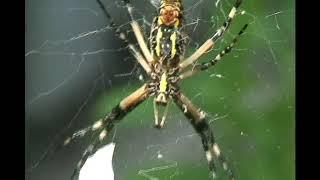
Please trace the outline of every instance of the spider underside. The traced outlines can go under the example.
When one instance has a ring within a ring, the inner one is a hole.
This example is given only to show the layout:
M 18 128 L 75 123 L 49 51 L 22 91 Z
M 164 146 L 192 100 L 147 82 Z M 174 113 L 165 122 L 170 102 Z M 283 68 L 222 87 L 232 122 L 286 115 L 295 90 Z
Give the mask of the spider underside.
M 96 0 L 110 22 L 109 26 L 114 30 L 115 34 L 127 44 L 128 49 L 145 71 L 150 80 L 134 92 L 125 98 L 117 105 L 112 109 L 110 113 L 90 126 L 78 131 L 64 141 L 63 146 L 67 145 L 72 141 L 89 133 L 98 132 L 98 136 L 94 140 L 87 148 L 84 152 L 73 173 L 71 179 L 77 179 L 80 171 L 89 156 L 93 154 L 98 148 L 100 144 L 107 136 L 109 132 L 113 129 L 114 125 L 145 100 L 150 97 L 154 97 L 153 106 L 154 104 L 155 127 L 160 129 L 164 127 L 169 105 L 172 102 L 179 107 L 201 138 L 209 168 L 211 178 L 217 178 L 214 162 L 214 158 L 217 158 L 230 179 L 234 179 L 234 174 L 214 139 L 213 132 L 206 118 L 205 113 L 191 102 L 181 91 L 178 84 L 183 80 L 209 68 L 215 65 L 225 54 L 229 53 L 248 25 L 246 23 L 230 44 L 221 51 L 216 57 L 209 61 L 199 64 L 195 64 L 198 60 L 206 51 L 210 50 L 229 27 L 242 1 L 243 0 L 236 0 L 226 20 L 221 27 L 216 30 L 211 38 L 205 42 L 190 56 L 185 59 L 184 55 L 186 44 L 186 37 L 183 30 L 183 8 L 181 0 L 161 0 L 157 15 L 154 19 L 152 24 L 148 46 L 137 22 L 134 17 L 134 9 L 129 0 L 124 0 L 125 6 L 131 19 L 131 26 L 137 40 L 139 48 L 129 42 L 126 36 L 114 22 L 112 18 L 100 0 Z M 160 120 L 158 106 L 164 106 L 165 110 Z

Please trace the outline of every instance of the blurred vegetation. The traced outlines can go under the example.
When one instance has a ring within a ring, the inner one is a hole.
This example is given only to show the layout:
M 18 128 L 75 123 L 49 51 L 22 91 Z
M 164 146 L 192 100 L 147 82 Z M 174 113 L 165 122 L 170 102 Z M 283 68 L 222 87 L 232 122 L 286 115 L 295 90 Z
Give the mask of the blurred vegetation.
M 249 27 L 246 32 L 241 38 L 235 50 L 213 68 L 196 76 L 182 82 L 181 89 L 196 104 L 212 116 L 216 113 L 220 116 L 227 115 L 227 117 L 211 123 L 219 143 L 235 170 L 237 179 L 252 180 L 262 179 L 267 180 L 290 180 L 295 179 L 295 45 L 295 15 L 294 2 L 289 0 L 279 1 L 245 1 L 241 7 L 247 13 L 236 18 L 230 29 L 231 34 L 236 34 L 244 24 L 249 22 Z M 209 171 L 203 154 L 202 165 L 193 165 L 199 162 L 179 161 L 179 165 L 175 168 L 170 168 L 152 172 L 152 176 L 161 179 L 207 179 Z M 125 86 L 114 87 L 112 92 L 103 95 L 97 104 L 96 108 L 92 113 L 95 119 L 99 117 L 124 97 L 143 83 L 131 82 Z M 131 131 L 139 131 L 143 122 L 151 127 L 153 122 L 153 112 L 152 101 L 148 100 L 130 114 L 125 119 L 119 126 Z M 126 179 L 148 179 L 138 174 L 137 169 L 133 167 L 122 176 Z M 215 49 L 201 58 L 202 62 L 209 60 L 218 53 L 221 49 Z M 156 160 L 145 157 L 144 162 L 146 168 L 151 168 L 155 165 L 149 165 Z M 231 41 L 232 37 L 229 33 L 221 42 L 224 46 Z M 180 112 L 172 106 L 169 116 Z M 212 28 L 199 43 L 203 42 L 212 32 L 214 28 Z M 196 48 L 190 47 L 189 54 Z M 215 74 L 222 74 L 221 78 L 216 77 Z M 216 9 L 213 10 L 212 17 L 216 14 Z M 225 174 L 220 169 L 219 174 Z M 226 5 L 225 11 L 229 11 Z M 181 112 L 181 120 L 184 117 Z

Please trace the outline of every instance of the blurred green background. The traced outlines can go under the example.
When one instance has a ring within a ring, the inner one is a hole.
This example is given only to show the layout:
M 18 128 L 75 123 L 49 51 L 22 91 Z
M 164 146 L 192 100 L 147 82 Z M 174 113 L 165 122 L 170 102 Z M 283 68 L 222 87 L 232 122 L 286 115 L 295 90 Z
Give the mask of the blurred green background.
M 208 61 L 226 46 L 245 23 L 250 23 L 248 28 L 233 51 L 214 67 L 182 82 L 181 89 L 193 102 L 207 113 L 217 141 L 228 160 L 235 171 L 236 179 L 255 180 L 295 180 L 295 8 L 294 1 L 255 1 L 245 0 L 239 9 L 245 13 L 237 16 L 230 27 L 230 31 L 218 42 L 214 49 L 201 58 L 200 62 Z M 100 10 L 93 2 L 89 5 L 84 2 L 73 1 L 68 4 L 52 7 L 39 1 L 32 1 L 27 4 L 26 39 L 26 167 L 36 160 L 50 143 L 55 135 L 72 121 L 73 125 L 68 132 L 72 132 L 77 129 L 88 125 L 101 117 L 123 98 L 144 83 L 138 80 L 141 71 L 134 62 L 126 51 L 105 51 L 88 55 L 82 53 L 105 49 L 119 49 L 121 44 L 108 29 L 100 34 L 93 34 L 69 41 L 74 35 L 103 28 L 107 23 Z M 116 179 L 132 180 L 155 179 L 165 180 L 170 179 L 209 179 L 209 171 L 200 140 L 182 114 L 175 106 L 171 105 L 165 129 L 159 131 L 152 128 L 154 120 L 152 99 L 149 99 L 122 120 L 106 144 L 112 140 L 116 143 L 114 159 L 114 168 Z M 198 45 L 204 42 L 224 20 L 230 9 L 233 1 L 211 1 L 207 0 L 195 1 L 185 1 L 187 31 L 191 39 L 187 54 L 194 52 Z M 56 154 L 25 179 L 68 179 L 82 151 L 90 141 L 90 137 L 79 143 Z M 71 29 L 47 28 L 40 19 L 34 19 L 42 7 L 49 7 L 47 13 L 55 16 L 62 12 L 76 24 L 80 26 L 77 31 L 66 22 L 51 20 L 51 26 Z M 117 22 L 127 28 L 128 19 L 123 8 L 117 3 L 106 1 L 107 7 L 113 14 Z M 153 6 L 146 1 L 134 2 L 139 16 L 151 21 Z M 218 174 L 227 179 L 218 162 Z M 88 16 L 99 20 L 99 22 L 87 20 Z M 139 20 L 140 24 L 148 29 L 147 23 Z M 41 44 L 49 39 L 56 43 Z M 53 176 L 49 174 L 55 172 L 61 172 Z M 39 53 L 31 52 L 36 49 Z M 35 33 L 40 36 L 33 37 Z

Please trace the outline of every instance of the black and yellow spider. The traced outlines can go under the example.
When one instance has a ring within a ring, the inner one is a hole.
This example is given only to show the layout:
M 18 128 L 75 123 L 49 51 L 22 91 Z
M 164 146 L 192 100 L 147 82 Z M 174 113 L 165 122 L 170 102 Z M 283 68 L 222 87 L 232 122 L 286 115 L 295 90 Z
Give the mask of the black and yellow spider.
M 96 151 L 99 145 L 113 128 L 115 124 L 141 103 L 149 97 L 154 96 L 154 102 L 155 128 L 163 128 L 168 110 L 168 104 L 173 101 L 183 112 L 201 138 L 208 164 L 214 180 L 216 176 L 214 161 L 216 157 L 221 163 L 229 178 L 234 180 L 234 175 L 214 138 L 213 133 L 206 118 L 206 114 L 192 103 L 179 89 L 179 83 L 184 79 L 215 65 L 224 55 L 230 52 L 239 37 L 247 27 L 247 23 L 230 44 L 213 59 L 207 62 L 193 66 L 198 59 L 207 51 L 212 48 L 217 40 L 226 32 L 240 5 L 243 0 L 236 0 L 226 20 L 220 28 L 188 58 L 184 57 L 186 46 L 186 36 L 183 31 L 183 11 L 182 0 L 161 0 L 157 15 L 153 21 L 148 46 L 142 32 L 137 22 L 134 17 L 133 7 L 128 0 L 124 0 L 125 5 L 131 18 L 131 26 L 139 45 L 139 49 L 133 44 L 128 41 L 125 33 L 121 32 L 100 0 L 96 0 L 110 22 L 110 27 L 115 30 L 116 35 L 126 43 L 131 53 L 143 68 L 149 76 L 150 80 L 114 107 L 110 113 L 90 126 L 75 133 L 64 141 L 64 145 L 68 144 L 73 140 L 90 132 L 97 132 L 99 134 L 84 152 L 73 173 L 72 179 L 76 179 L 81 169 L 88 157 Z M 164 114 L 160 120 L 158 106 L 165 106 Z

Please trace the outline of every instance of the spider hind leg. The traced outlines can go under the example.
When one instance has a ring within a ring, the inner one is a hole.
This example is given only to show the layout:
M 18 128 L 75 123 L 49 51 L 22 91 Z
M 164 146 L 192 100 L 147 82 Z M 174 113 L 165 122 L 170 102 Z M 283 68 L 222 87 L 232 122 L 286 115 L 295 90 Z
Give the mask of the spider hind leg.
M 145 100 L 145 99 L 149 97 L 149 92 L 147 88 L 147 84 L 145 84 L 138 89 L 125 98 L 117 105 L 112 109 L 110 113 L 103 118 L 102 121 L 97 121 L 102 123 L 96 123 L 92 126 L 100 130 L 99 134 L 95 134 L 94 140 L 86 149 L 83 153 L 81 159 L 78 163 L 71 177 L 71 180 L 75 180 L 77 179 L 81 169 L 85 163 L 89 156 L 95 153 L 99 147 L 101 143 L 107 136 L 108 132 L 110 132 L 113 128 L 117 122 L 118 122 L 125 117 L 128 113 L 134 109 Z
M 204 112 L 202 111 L 191 102 L 188 98 L 181 93 L 178 93 L 177 95 L 173 97 L 173 99 L 176 105 L 181 109 L 184 114 L 189 120 L 191 124 L 195 130 L 199 135 L 201 137 L 203 148 L 206 154 L 206 156 L 211 174 L 213 179 L 217 178 L 215 165 L 214 162 L 214 158 L 218 159 L 219 161 L 222 165 L 223 169 L 227 174 L 230 180 L 234 180 L 234 174 L 222 152 L 219 147 L 214 138 L 213 131 L 211 128 Z

